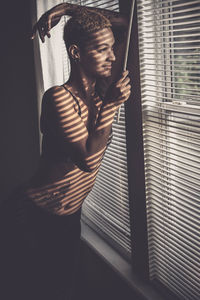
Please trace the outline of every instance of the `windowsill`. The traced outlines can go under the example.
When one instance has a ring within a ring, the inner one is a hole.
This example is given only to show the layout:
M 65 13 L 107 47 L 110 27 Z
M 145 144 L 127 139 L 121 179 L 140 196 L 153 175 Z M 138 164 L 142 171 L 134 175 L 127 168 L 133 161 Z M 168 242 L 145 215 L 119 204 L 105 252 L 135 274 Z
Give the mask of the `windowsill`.
M 144 282 L 133 273 L 132 270 L 131 265 L 119 254 L 109 245 L 90 227 L 86 223 L 82 222 L 82 227 L 81 238 L 88 246 L 94 250 L 97 255 L 101 257 L 104 261 L 128 283 L 131 288 L 133 288 L 136 293 L 142 297 L 147 300 L 167 300 L 162 296 L 149 284 Z

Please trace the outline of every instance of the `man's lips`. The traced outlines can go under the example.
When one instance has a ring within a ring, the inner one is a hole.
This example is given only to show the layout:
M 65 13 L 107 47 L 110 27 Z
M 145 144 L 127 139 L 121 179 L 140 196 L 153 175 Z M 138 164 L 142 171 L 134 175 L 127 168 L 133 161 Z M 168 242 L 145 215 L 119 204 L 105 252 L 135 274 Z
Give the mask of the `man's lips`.
M 110 64 L 106 65 L 104 65 L 104 68 L 109 69 L 113 68 L 112 67 L 112 65 Z

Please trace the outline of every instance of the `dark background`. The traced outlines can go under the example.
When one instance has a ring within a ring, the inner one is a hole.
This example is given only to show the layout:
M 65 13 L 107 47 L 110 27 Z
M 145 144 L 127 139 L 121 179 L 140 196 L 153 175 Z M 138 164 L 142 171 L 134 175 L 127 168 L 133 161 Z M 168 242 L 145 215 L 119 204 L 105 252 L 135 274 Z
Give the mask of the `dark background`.
M 1 130 L 0 134 L 1 138 L 0 155 L 0 182 L 1 202 L 6 199 L 14 188 L 29 178 L 36 168 L 38 163 L 39 155 L 39 143 L 38 120 L 36 90 L 33 51 L 33 43 L 29 38 L 31 30 L 31 14 L 30 1 L 21 0 L 19 1 L 4 1 L 1 5 L 1 15 L 0 19 L 1 23 L 1 85 L 0 126 Z

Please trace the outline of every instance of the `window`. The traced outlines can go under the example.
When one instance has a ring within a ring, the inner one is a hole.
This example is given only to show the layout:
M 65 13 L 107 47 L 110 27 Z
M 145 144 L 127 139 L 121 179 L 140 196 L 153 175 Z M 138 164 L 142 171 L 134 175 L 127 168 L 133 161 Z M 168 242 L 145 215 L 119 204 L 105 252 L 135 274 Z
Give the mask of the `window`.
M 165 285 L 182 299 L 198 299 L 200 294 L 200 230 L 200 190 L 199 186 L 200 178 L 200 98 L 200 36 L 199 32 L 200 20 L 200 1 L 162 1 L 158 0 L 152 1 L 138 1 L 139 50 L 140 54 L 141 88 L 143 115 L 143 129 L 147 210 L 150 280 Z
M 114 121 L 113 128 L 114 137 L 112 143 L 108 148 L 94 188 L 86 200 L 83 209 L 83 220 L 124 256 L 133 266 L 133 271 L 137 273 L 146 274 L 152 286 L 156 286 L 162 291 L 166 290 L 172 293 L 169 299 L 198 300 L 200 293 L 200 187 L 200 37 L 200 0 L 137 0 L 131 40 L 129 60 L 129 69 L 132 77 L 134 101 L 127 103 L 126 109 L 122 108 L 120 122 Z M 69 76 L 69 66 L 61 31 L 67 18 L 62 18 L 61 22 L 53 30 L 52 37 L 44 44 L 39 43 L 44 85 L 45 90 L 54 84 L 62 84 Z M 85 5 L 117 10 L 124 5 L 126 11 L 130 10 L 128 1 L 106 0 L 86 0 L 69 2 Z M 38 17 L 45 11 L 62 1 L 51 0 L 47 1 L 37 1 Z

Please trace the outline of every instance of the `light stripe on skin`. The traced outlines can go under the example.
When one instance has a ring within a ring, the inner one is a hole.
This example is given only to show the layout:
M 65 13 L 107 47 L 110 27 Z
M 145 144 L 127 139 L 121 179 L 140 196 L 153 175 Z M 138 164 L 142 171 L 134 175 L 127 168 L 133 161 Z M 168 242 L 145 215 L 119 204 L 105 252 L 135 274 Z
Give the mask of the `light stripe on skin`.
M 53 93 L 52 96 L 52 100 L 55 104 L 55 108 L 57 108 L 57 115 L 59 123 L 60 124 L 63 131 L 62 134 L 65 138 L 70 139 L 71 142 L 76 142 L 81 140 L 81 139 L 87 138 L 88 134 L 87 130 L 84 123 L 83 122 L 80 117 L 78 118 L 77 114 L 74 114 L 75 110 L 74 109 L 74 100 L 72 96 L 66 96 L 66 92 L 64 90 L 64 97 L 59 98 L 57 99 L 53 99 L 59 94 L 60 96 L 60 93 Z M 61 111 L 58 107 L 60 103 L 60 100 L 62 100 L 61 104 L 64 105 L 67 101 L 67 106 L 68 110 L 64 109 L 63 108 L 63 113 L 60 113 Z M 78 125 L 74 127 L 70 127 L 68 122 L 69 122 L 73 125 L 78 123 Z M 71 105 L 68 104 L 69 101 L 71 101 Z M 60 118 L 62 118 L 62 119 L 60 123 Z M 82 138 L 81 138 L 80 134 L 82 134 Z M 64 123 L 66 123 L 66 127 Z M 62 117 L 66 116 L 65 117 L 65 118 Z
M 96 177 L 96 174 L 94 174 L 94 176 L 88 180 L 88 178 L 84 178 L 83 180 L 77 181 L 78 182 L 74 185 L 69 187 L 68 191 L 67 192 L 66 196 L 64 196 L 64 198 L 62 198 L 62 201 L 73 201 L 73 197 L 74 197 L 79 194 L 79 192 L 83 190 L 86 186 L 90 189 L 90 184 L 93 183 Z M 40 198 L 39 201 L 36 202 L 41 202 L 44 197 L 45 198 L 45 194 L 44 196 L 41 200 Z M 63 195 L 61 195 L 62 197 L 63 197 Z
M 99 158 L 98 159 L 96 162 L 87 162 L 87 166 L 92 170 L 95 171 L 97 167 L 99 167 L 100 164 L 103 157 L 103 155 Z
M 63 178 L 38 189 L 33 189 L 29 191 L 29 195 L 37 204 L 54 213 L 60 215 L 73 213 L 80 208 L 84 200 L 94 185 L 97 173 L 103 157 L 106 147 L 93 154 L 84 158 L 86 162 L 92 172 L 85 172 L 76 166 L 75 169 L 66 174 Z M 88 131 L 84 122 L 87 122 L 88 114 L 88 107 L 80 100 L 81 118 L 78 113 L 79 107 L 71 95 L 66 93 L 63 87 L 56 87 L 51 90 L 50 98 L 50 102 L 53 106 L 61 135 L 65 142 L 66 139 L 67 143 L 80 141 L 88 138 Z M 102 102 L 99 97 L 95 97 L 95 103 L 99 113 L 101 111 L 101 116 L 96 115 L 97 122 L 96 127 L 97 132 L 112 123 L 115 112 L 113 106 L 109 104 L 101 109 L 102 105 Z
M 28 188 L 26 192 L 27 196 L 28 195 L 35 191 L 35 194 L 40 193 L 43 191 L 47 191 L 48 190 L 50 192 L 57 187 L 59 188 L 61 184 L 63 184 L 72 180 L 72 179 L 77 177 L 80 176 L 81 173 L 85 173 L 77 167 L 75 169 L 66 174 L 64 178 L 60 180 L 56 181 L 53 183 L 48 184 L 43 186 L 44 187 L 34 188 Z
M 80 124 L 81 124 L 80 120 L 78 120 L 76 121 L 78 122 L 74 123 L 74 119 L 73 121 L 67 123 L 68 126 L 70 126 L 74 124 Z M 60 120 L 61 125 L 63 122 L 63 125 L 62 126 L 66 124 L 66 120 L 64 119 L 65 120 Z M 66 126 L 66 128 L 67 128 L 67 127 Z
M 86 195 L 87 194 L 88 194 L 91 189 L 91 188 L 94 184 L 95 180 L 95 177 L 88 181 L 84 182 L 84 184 L 78 186 L 75 190 L 77 192 L 73 193 L 72 191 L 72 195 L 70 198 L 68 194 L 66 197 L 67 198 L 62 198 L 62 199 L 60 202 L 60 203 L 62 206 L 62 207 L 67 205 L 71 203 L 74 203 L 83 201 Z M 55 205 L 54 198 L 53 201 L 48 203 L 48 204 L 44 202 L 42 206 L 43 206 L 48 209 L 48 208 L 52 208 L 57 205 Z M 55 207 L 57 214 L 61 208 Z M 88 187 L 88 182 L 91 183 Z M 68 212 L 68 209 L 65 209 L 66 212 Z M 38 202 L 39 201 L 35 202 L 38 203 Z M 55 202 L 58 203 L 58 201 Z M 80 188 L 81 186 L 81 190 Z M 57 200 L 56 198 L 55 200 Z
M 56 204 L 54 203 L 60 202 L 60 204 L 65 205 L 71 202 L 75 202 L 73 201 L 78 198 L 82 195 L 83 191 L 87 190 L 89 191 L 94 184 L 96 176 L 96 175 L 88 181 L 85 178 L 85 180 L 81 185 L 77 184 L 76 187 L 71 190 L 69 190 L 66 196 L 66 197 L 63 198 L 63 195 L 60 196 L 62 197 L 61 201 L 56 201 L 60 199 L 54 199 L 50 201 L 48 206 L 45 202 L 46 202 L 45 196 L 41 199 L 37 199 L 36 203 L 41 206 L 50 207 L 50 206 L 52 207 Z
M 85 186 L 85 184 L 89 185 L 95 179 L 97 172 L 97 171 L 95 172 L 90 174 L 91 179 L 89 180 L 88 181 L 88 176 L 82 176 L 82 178 L 78 177 L 76 179 L 73 183 L 71 179 L 70 181 L 70 185 L 68 180 L 68 185 L 66 188 L 66 189 L 68 188 L 66 195 L 67 196 L 63 199 L 71 199 L 72 197 L 68 198 L 74 193 L 72 192 L 77 191 L 77 188 L 80 192 L 80 187 Z M 55 195 L 56 197 L 56 193 L 59 193 L 60 188 L 63 188 L 63 184 L 62 186 L 58 186 L 57 189 L 54 188 L 46 190 L 45 192 L 41 194 L 41 192 L 38 194 L 37 201 L 35 202 L 39 203 L 43 201 L 46 197 L 49 194 L 53 192 L 55 193 L 54 197 Z M 61 192 L 61 197 L 63 197 L 63 195 Z M 37 194 L 34 195 L 37 196 Z M 75 195 L 77 194 L 76 192 Z
M 111 121 L 106 123 L 107 124 L 102 124 L 102 125 L 98 127 L 97 131 L 99 131 L 110 125 L 112 123 L 112 119 Z
M 85 199 L 85 198 L 88 194 L 91 189 L 90 187 L 85 186 L 81 191 L 81 193 L 79 193 L 70 201 L 67 200 L 66 204 L 65 202 L 63 202 L 63 206 L 65 207 L 69 205 L 69 203 L 80 202 Z M 69 208 L 64 208 L 67 213 L 68 209 Z M 92 187 L 94 185 L 93 183 Z
M 68 210 L 67 214 L 70 215 L 74 213 L 80 209 L 78 208 L 81 208 L 83 201 L 81 203 L 74 208 Z M 63 207 L 62 210 L 59 211 L 59 215 L 66 215 L 66 209 L 65 211 Z
M 101 156 L 104 152 L 106 148 L 105 146 L 103 149 L 96 153 L 85 158 L 87 162 L 90 162 L 91 159 L 97 158 Z

